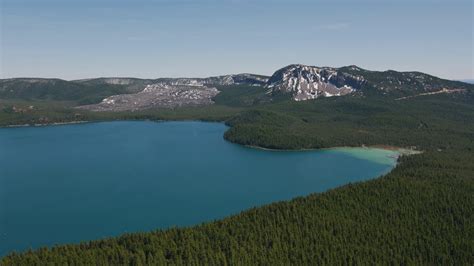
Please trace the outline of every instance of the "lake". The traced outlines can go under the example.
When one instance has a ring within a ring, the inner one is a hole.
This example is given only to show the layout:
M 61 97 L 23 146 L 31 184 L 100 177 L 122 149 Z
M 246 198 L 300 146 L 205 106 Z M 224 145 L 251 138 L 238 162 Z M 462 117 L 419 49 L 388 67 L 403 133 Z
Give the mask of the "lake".
M 0 256 L 12 251 L 64 243 L 74 243 L 133 232 L 146 231 L 174 226 L 189 226 L 235 214 L 252 207 L 323 191 L 350 183 L 375 178 L 390 171 L 396 164 L 396 152 L 379 149 L 355 148 L 343 148 L 315 151 L 271 151 L 249 148 L 227 142 L 222 138 L 227 127 L 222 123 L 184 122 L 119 121 L 43 127 L 0 128 Z

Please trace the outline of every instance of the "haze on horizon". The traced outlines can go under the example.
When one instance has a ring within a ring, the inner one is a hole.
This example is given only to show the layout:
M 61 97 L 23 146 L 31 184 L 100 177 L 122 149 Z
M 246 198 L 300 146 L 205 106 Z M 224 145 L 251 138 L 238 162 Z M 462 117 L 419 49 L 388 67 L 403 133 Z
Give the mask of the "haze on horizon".
M 474 79 L 473 24 L 473 3 L 469 0 L 455 0 L 451 1 L 427 0 L 377 1 L 373 0 L 355 1 L 258 0 L 254 1 L 246 0 L 134 0 L 2 0 L 0 16 L 0 78 L 25 77 L 53 77 L 67 80 L 98 77 L 134 77 L 147 78 L 170 77 L 202 77 L 238 73 L 250 73 L 270 75 L 279 68 L 292 63 L 337 67 L 354 64 L 370 70 L 420 71 L 448 79 Z

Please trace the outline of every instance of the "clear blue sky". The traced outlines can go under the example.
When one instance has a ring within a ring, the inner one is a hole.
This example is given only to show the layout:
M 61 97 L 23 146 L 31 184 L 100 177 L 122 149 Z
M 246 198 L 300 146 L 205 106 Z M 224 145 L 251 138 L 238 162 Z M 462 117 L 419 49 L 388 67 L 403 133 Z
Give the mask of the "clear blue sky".
M 473 5 L 471 0 L 392 0 L 333 1 L 273 0 L 148 0 L 1 0 L 1 62 L 0 77 L 54 77 L 70 79 L 105 76 L 128 76 L 149 78 L 182 76 L 197 77 L 246 72 L 271 75 L 278 68 L 294 63 L 336 67 L 353 64 L 372 70 L 417 70 L 450 79 L 463 79 L 474 78 L 473 31 Z

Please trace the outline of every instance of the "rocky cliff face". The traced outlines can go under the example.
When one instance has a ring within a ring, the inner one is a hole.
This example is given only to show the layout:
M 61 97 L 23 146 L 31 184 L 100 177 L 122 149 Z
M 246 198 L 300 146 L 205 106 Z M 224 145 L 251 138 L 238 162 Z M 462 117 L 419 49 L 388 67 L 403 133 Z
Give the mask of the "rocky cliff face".
M 340 96 L 352 93 L 361 88 L 361 86 L 367 81 L 361 76 L 340 72 L 337 68 L 308 66 L 295 64 L 297 65 L 290 65 L 277 71 L 270 77 L 265 86 L 269 89 L 268 94 L 284 93 L 288 93 L 292 94 L 293 99 L 297 101 L 312 99 L 323 97 Z

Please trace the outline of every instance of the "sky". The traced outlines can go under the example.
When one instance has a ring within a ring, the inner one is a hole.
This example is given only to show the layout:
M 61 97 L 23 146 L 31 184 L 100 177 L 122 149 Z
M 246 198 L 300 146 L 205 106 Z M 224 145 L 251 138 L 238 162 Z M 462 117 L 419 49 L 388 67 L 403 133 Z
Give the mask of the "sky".
M 336 0 L 147 0 L 0 0 L 0 78 L 25 77 L 37 77 L 60 78 L 68 80 L 97 77 L 134 77 L 147 78 L 170 77 L 201 77 L 237 73 L 252 73 L 270 75 L 279 68 L 295 63 L 337 67 L 348 65 L 355 65 L 372 70 L 420 71 L 448 79 L 474 79 L 473 0 L 362 0 L 358 1 Z

